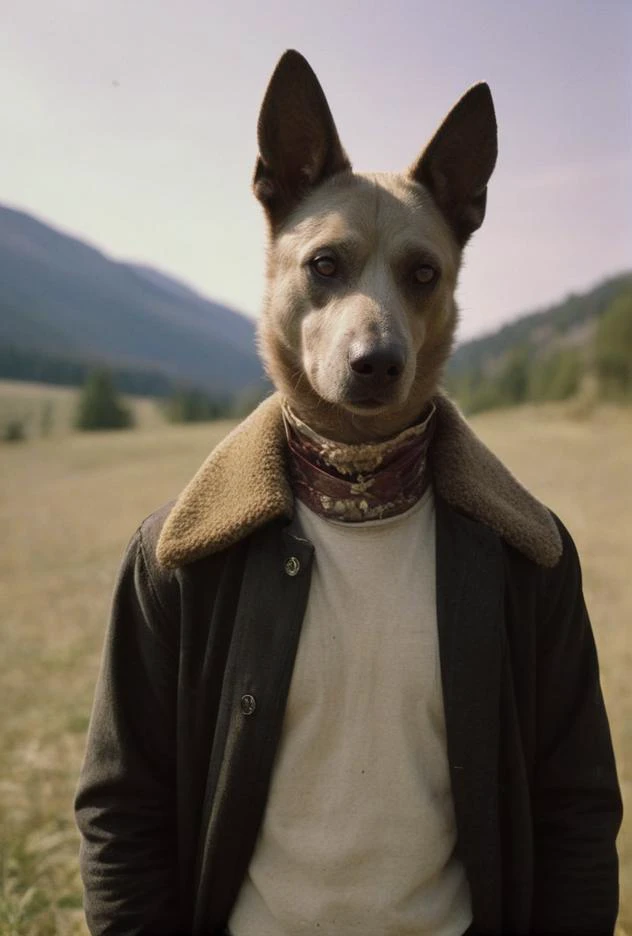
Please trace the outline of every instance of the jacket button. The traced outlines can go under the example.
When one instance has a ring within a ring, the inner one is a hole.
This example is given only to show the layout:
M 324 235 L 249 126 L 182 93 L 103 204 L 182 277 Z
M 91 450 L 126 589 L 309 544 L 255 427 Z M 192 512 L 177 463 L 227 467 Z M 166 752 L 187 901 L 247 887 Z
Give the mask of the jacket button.
M 300 569 L 300 562 L 297 557 L 292 556 L 285 561 L 284 570 L 287 575 L 293 577 L 299 573 Z
M 240 703 L 242 714 L 246 716 L 252 715 L 256 709 L 256 700 L 254 696 L 250 694 L 244 694 L 241 698 Z

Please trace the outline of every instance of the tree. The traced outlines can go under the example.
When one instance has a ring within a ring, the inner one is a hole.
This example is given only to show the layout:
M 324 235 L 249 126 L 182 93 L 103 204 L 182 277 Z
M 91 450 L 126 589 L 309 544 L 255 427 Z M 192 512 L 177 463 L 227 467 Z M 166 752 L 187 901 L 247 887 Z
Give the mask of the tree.
M 582 362 L 579 351 L 575 348 L 561 348 L 534 362 L 531 369 L 529 380 L 529 398 L 535 402 L 560 401 L 568 399 L 578 392 L 582 376 Z
M 24 420 L 14 418 L 9 421 L 4 428 L 2 433 L 2 437 L 5 442 L 20 442 L 26 440 L 26 430 Z
M 43 404 L 40 415 L 40 431 L 42 436 L 48 436 L 53 428 L 54 420 L 54 410 L 52 402 L 49 400 Z
M 603 395 L 610 398 L 622 398 L 632 396 L 632 290 L 616 298 L 600 318 L 595 339 L 595 366 Z
M 495 380 L 495 388 L 498 395 L 498 404 L 507 406 L 522 403 L 527 401 L 529 380 L 530 358 L 529 348 L 525 345 L 519 345 L 511 350 Z
M 165 404 L 165 414 L 168 421 L 177 423 L 184 422 L 202 422 L 222 418 L 222 404 L 213 400 L 202 391 L 194 389 L 183 389 L 174 394 Z
M 133 419 L 131 411 L 121 400 L 113 384 L 111 376 L 106 369 L 93 372 L 88 378 L 80 394 L 75 424 L 79 430 L 89 430 L 120 429 L 127 428 L 133 425 Z
M 241 419 L 247 417 L 270 393 L 273 388 L 267 382 L 245 388 L 234 396 L 228 415 L 233 418 Z

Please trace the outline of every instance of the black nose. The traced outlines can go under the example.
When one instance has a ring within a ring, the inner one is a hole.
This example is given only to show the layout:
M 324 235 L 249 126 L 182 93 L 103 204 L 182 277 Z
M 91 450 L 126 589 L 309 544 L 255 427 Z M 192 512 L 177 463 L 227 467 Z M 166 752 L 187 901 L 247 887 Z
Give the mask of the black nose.
M 375 386 L 394 383 L 402 374 L 405 362 L 403 350 L 397 345 L 391 345 L 369 348 L 352 345 L 349 352 L 349 364 L 356 377 L 368 385 Z

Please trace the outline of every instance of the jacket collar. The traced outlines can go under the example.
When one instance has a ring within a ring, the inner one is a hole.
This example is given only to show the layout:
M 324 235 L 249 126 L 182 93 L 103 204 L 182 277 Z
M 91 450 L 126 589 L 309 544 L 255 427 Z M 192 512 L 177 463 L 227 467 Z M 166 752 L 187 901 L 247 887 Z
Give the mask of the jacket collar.
M 280 395 L 275 393 L 267 399 L 216 447 L 181 494 L 163 527 L 157 547 L 157 559 L 164 567 L 175 568 L 226 548 L 275 518 L 292 518 L 293 498 L 287 475 L 286 442 Z M 522 486 L 473 432 L 453 402 L 442 393 L 433 398 L 437 410 L 435 433 L 431 449 L 434 490 L 452 507 L 489 527 L 512 546 L 540 565 L 550 567 L 556 565 L 562 553 L 561 538 L 551 513 Z

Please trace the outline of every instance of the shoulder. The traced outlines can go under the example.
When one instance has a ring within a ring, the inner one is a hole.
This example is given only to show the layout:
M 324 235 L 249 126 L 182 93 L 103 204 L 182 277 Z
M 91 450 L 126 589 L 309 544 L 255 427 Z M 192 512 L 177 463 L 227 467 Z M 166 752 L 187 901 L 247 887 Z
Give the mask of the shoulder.
M 144 519 L 131 538 L 123 564 L 123 568 L 131 563 L 135 568 L 136 587 L 144 587 L 150 592 L 159 610 L 165 615 L 171 616 L 174 608 L 180 606 L 183 589 L 202 587 L 205 591 L 212 590 L 227 562 L 232 570 L 235 563 L 230 561 L 235 553 L 243 553 L 248 547 L 248 536 L 236 544 L 228 545 L 214 553 L 207 554 L 175 566 L 167 565 L 161 561 L 159 545 L 164 528 L 177 503 L 175 499 L 163 505 Z
M 561 599 L 567 602 L 571 600 L 580 600 L 583 604 L 582 579 L 582 569 L 578 549 L 570 532 L 557 515 L 551 512 L 552 517 L 557 527 L 561 539 L 562 549 L 559 561 L 553 567 L 542 570 L 542 587 L 544 595 L 549 605 Z
M 115 591 L 115 601 L 131 602 L 141 608 L 146 619 L 158 622 L 168 620 L 178 589 L 177 577 L 174 573 L 161 567 L 156 559 L 156 547 L 161 529 L 173 506 L 172 502 L 166 504 L 144 519 L 134 532 L 128 542 L 119 566 L 118 579 Z
M 138 546 L 148 564 L 157 575 L 161 569 L 157 559 L 157 547 L 160 536 L 165 523 L 175 505 L 174 499 L 154 511 L 141 522 L 135 534 Z
M 572 535 L 562 520 L 550 509 L 546 508 L 559 538 L 560 546 L 556 561 L 544 564 L 526 555 L 500 534 L 499 538 L 505 561 L 505 567 L 511 575 L 529 581 L 530 585 L 545 593 L 549 593 L 562 585 L 570 581 L 581 588 L 581 565 L 578 550 Z
M 551 517 L 559 533 L 561 544 L 561 553 L 555 565 L 543 566 L 526 557 L 503 540 L 502 545 L 504 560 L 505 628 L 511 644 L 523 649 L 530 645 L 534 647 L 539 658 L 556 647 L 565 647 L 568 662 L 582 652 L 584 647 L 591 642 L 591 625 L 583 594 L 582 569 L 577 547 L 571 534 L 559 517 L 551 511 Z M 520 652 L 519 666 L 523 666 L 528 657 Z

